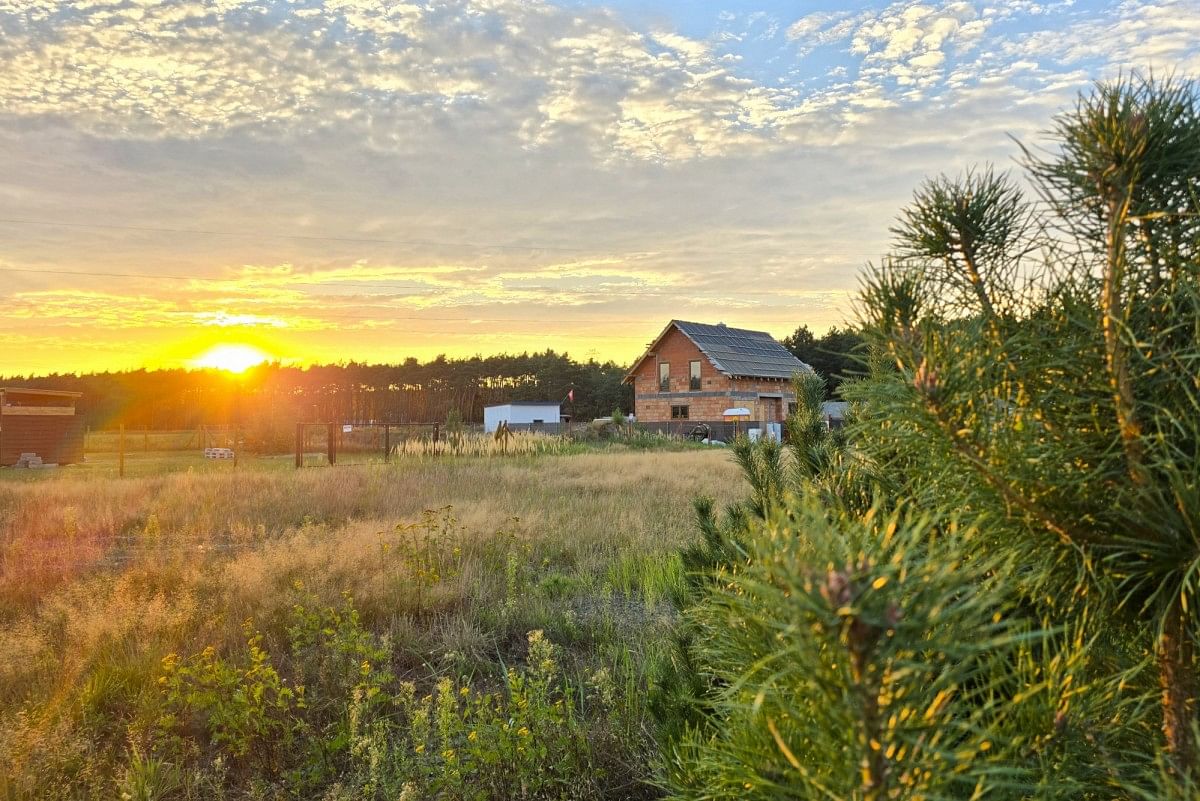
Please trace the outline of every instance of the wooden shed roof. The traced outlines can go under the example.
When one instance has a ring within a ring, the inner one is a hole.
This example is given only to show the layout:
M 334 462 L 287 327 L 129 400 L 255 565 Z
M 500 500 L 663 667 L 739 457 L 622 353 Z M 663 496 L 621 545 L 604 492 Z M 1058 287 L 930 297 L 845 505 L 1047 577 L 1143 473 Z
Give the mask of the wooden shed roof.
M 7 394 L 44 395 L 42 396 L 81 398 L 83 393 L 67 391 L 20 387 L 0 387 L 0 395 Z

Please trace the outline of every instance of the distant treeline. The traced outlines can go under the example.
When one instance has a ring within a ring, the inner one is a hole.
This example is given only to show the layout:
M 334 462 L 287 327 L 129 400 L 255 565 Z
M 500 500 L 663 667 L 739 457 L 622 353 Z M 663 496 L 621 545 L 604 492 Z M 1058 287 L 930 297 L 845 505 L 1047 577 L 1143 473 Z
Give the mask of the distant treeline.
M 866 345 L 862 333 L 851 327 L 841 328 L 834 326 L 818 338 L 806 325 L 801 325 L 790 335 L 780 342 L 798 358 L 812 367 L 826 382 L 826 395 L 831 398 L 839 397 L 839 390 L 843 382 L 862 375 L 865 371 Z
M 0 384 L 83 392 L 77 406 L 87 428 L 95 430 L 119 426 L 166 430 L 233 424 L 282 432 L 296 422 L 444 422 L 454 409 L 465 422 L 481 422 L 485 405 L 525 400 L 564 401 L 563 411 L 582 421 L 608 415 L 618 408 L 627 413 L 632 409 L 632 387 L 621 383 L 628 367 L 611 362 L 576 362 L 567 355 L 548 350 L 542 353 L 451 359 L 441 356 L 423 363 L 412 357 L 399 364 L 350 363 L 301 367 L 265 363 L 236 376 L 217 370 L 174 369 L 0 377 Z M 862 345 L 861 335 L 849 329 L 833 329 L 819 338 L 802 325 L 782 343 L 826 378 L 831 397 L 844 379 L 857 371 Z M 574 405 L 565 399 L 574 389 Z
M 170 369 L 0 378 L 0 384 L 82 392 L 77 407 L 87 426 L 93 430 L 120 426 L 165 430 L 236 424 L 250 428 L 284 429 L 295 422 L 443 422 L 455 410 L 464 422 L 481 421 L 483 406 L 517 400 L 564 401 L 563 410 L 580 420 L 611 414 L 616 407 L 629 412 L 633 397 L 629 386 L 621 383 L 626 368 L 612 362 L 579 362 L 550 350 L 543 353 L 452 359 L 440 356 L 423 364 L 412 357 L 400 364 L 348 364 L 302 367 L 266 363 L 237 376 L 213 370 Z M 565 400 L 574 389 L 574 404 Z

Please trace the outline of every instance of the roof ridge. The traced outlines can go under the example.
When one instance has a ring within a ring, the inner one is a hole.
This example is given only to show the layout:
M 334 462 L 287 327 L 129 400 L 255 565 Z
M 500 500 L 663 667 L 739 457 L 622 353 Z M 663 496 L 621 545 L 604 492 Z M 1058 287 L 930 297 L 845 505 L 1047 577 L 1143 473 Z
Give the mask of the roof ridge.
M 769 332 L 759 329 L 741 328 L 727 325 L 723 322 L 717 323 L 706 323 L 694 321 L 680 320 L 674 319 L 670 322 L 677 325 L 680 324 L 702 326 L 715 328 L 720 327 L 732 332 L 746 332 L 758 334 L 762 334 L 774 340 L 774 338 Z
M 703 356 L 720 372 L 732 378 L 758 378 L 787 379 L 797 372 L 812 371 L 811 366 L 801 361 L 767 331 L 729 327 L 723 323 L 716 324 L 672 319 L 658 336 L 653 340 L 644 354 L 636 360 L 624 380 L 631 380 L 639 366 L 649 357 L 662 339 L 674 328 L 696 347 Z

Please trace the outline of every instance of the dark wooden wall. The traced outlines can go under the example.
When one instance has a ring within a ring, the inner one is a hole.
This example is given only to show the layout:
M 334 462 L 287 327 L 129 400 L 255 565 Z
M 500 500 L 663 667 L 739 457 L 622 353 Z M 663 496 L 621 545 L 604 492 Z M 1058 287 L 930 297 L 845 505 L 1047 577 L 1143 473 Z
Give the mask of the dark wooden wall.
M 0 466 L 9 466 L 15 464 L 22 453 L 36 453 L 46 463 L 69 464 L 82 461 L 84 441 L 84 429 L 82 417 L 72 415 L 11 415 L 0 415 Z

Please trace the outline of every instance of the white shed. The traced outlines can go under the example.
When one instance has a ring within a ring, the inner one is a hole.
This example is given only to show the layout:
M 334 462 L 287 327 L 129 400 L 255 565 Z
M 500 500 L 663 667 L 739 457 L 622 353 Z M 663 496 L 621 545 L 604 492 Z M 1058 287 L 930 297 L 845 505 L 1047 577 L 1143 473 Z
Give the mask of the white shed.
M 540 424 L 559 424 L 561 417 L 561 408 L 558 402 L 517 401 L 507 404 L 484 407 L 484 432 L 494 432 L 501 422 L 506 422 L 511 426 L 524 426 Z

